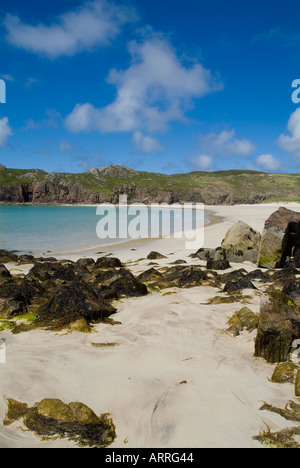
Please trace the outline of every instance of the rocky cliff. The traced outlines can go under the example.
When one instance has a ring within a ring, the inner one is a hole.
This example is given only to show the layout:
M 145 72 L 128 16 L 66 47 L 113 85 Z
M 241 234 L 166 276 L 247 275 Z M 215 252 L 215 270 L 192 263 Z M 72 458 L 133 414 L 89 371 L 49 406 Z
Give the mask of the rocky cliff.
M 212 205 L 224 204 L 228 205 L 277 201 L 300 201 L 300 174 L 269 174 L 251 171 L 195 172 L 184 174 L 169 175 L 136 171 L 122 166 L 110 166 L 99 169 L 92 169 L 87 172 L 78 174 L 64 173 L 47 173 L 41 170 L 26 170 L 8 169 L 0 165 L 0 203 L 67 204 L 79 204 L 118 203 L 120 194 L 127 194 L 128 202 L 155 203 L 197 202 Z

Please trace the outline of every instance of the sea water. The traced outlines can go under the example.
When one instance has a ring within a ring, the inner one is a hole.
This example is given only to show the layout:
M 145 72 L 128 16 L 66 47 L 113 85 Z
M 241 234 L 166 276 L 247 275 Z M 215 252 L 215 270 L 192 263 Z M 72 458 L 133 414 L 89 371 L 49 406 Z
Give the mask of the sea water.
M 11 251 L 18 253 L 47 254 L 69 252 L 76 252 L 122 242 L 125 242 L 131 238 L 108 237 L 104 239 L 97 236 L 97 226 L 101 218 L 97 213 L 97 207 L 85 206 L 13 206 L 0 206 L 0 249 Z M 164 216 L 159 233 L 154 234 L 165 235 L 169 233 L 168 216 Z M 115 216 L 119 217 L 129 207 L 121 206 L 116 206 Z M 194 221 L 194 227 L 200 227 L 206 221 L 202 218 Z M 182 216 L 180 210 L 171 213 L 169 218 Z M 134 218 L 129 216 L 128 222 Z M 154 212 L 160 208 L 153 208 Z M 150 209 L 147 214 L 150 215 Z

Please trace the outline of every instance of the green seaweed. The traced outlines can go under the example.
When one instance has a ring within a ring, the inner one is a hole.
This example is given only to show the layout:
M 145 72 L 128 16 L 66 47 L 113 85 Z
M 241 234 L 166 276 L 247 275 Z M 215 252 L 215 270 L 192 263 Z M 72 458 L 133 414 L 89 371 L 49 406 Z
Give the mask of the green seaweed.
M 66 439 L 74 442 L 80 447 L 103 448 L 107 447 L 115 440 L 116 436 L 115 426 L 109 414 L 103 414 L 98 417 L 87 407 L 80 403 L 71 403 L 67 406 L 59 400 L 46 399 L 30 408 L 25 403 L 19 402 L 13 399 L 8 399 L 8 408 L 6 416 L 3 423 L 6 427 L 14 422 L 22 419 L 25 427 L 44 440 L 59 438 Z M 84 423 L 84 418 L 87 413 L 89 417 Z M 77 416 L 73 409 L 77 409 Z
M 14 328 L 15 327 L 15 323 L 12 321 L 8 320 L 0 319 L 0 332 L 3 332 L 5 330 L 9 330 Z

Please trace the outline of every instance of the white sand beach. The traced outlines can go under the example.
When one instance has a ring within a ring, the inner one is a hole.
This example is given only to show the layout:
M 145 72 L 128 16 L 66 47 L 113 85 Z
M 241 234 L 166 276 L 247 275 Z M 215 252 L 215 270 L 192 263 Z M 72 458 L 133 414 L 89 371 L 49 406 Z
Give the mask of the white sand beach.
M 65 402 L 80 401 L 92 408 L 96 414 L 110 413 L 116 427 L 117 437 L 110 448 L 264 448 L 252 438 L 269 426 L 273 432 L 295 425 L 270 412 L 260 411 L 263 402 L 282 407 L 290 400 L 294 399 L 294 385 L 289 383 L 282 385 L 270 382 L 274 366 L 254 357 L 254 343 L 256 332 L 245 332 L 234 338 L 225 333 L 228 318 L 243 307 L 243 303 L 209 305 L 204 304 L 217 293 L 215 287 L 202 286 L 189 289 L 172 289 L 151 293 L 142 298 L 123 299 L 115 304 L 119 312 L 112 318 L 122 323 L 117 325 L 97 324 L 91 334 L 42 331 L 32 331 L 15 335 L 8 331 L 0 332 L 0 338 L 6 338 L 6 364 L 0 364 L 0 422 L 5 418 L 8 397 L 31 405 L 45 398 L 58 398 Z M 98 249 L 119 258 L 135 275 L 150 268 L 147 256 L 152 249 L 166 255 L 167 259 L 157 260 L 158 268 L 180 259 L 186 260 L 188 264 L 201 264 L 198 259 L 190 259 L 191 251 L 185 250 L 185 239 L 158 239 L 108 247 Z M 213 222 L 205 228 L 205 247 L 218 247 L 229 228 L 238 220 L 242 220 L 261 233 L 265 220 L 281 205 L 300 212 L 300 204 L 263 205 L 205 207 L 213 216 Z M 75 447 L 68 440 L 42 441 L 30 432 L 21 430 L 21 422 L 16 422 L 10 426 L 1 427 L 0 448 L 42 448 Z M 246 304 L 254 313 L 259 311 L 260 298 L 256 291 L 248 290 L 243 294 L 252 295 L 251 304 Z M 254 264 L 231 265 L 234 269 L 257 269 Z M 99 258 L 95 251 L 87 251 L 82 256 Z M 77 259 L 79 254 L 65 253 L 64 258 Z M 31 266 L 17 266 L 18 270 L 28 271 Z M 13 265 L 8 265 L 11 272 L 17 272 Z

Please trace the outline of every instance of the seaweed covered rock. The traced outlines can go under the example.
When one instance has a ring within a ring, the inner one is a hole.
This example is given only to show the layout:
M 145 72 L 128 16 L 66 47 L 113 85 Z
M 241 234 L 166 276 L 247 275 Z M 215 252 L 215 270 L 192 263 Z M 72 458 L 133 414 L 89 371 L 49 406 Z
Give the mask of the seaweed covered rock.
M 157 281 L 163 278 L 163 275 L 159 271 L 154 268 L 151 268 L 140 274 L 137 278 L 139 281 L 145 283 Z
M 159 252 L 151 251 L 147 257 L 147 259 L 152 260 L 163 259 L 167 258 L 167 257 L 160 253 Z
M 101 270 L 96 272 L 93 270 L 96 278 L 94 285 L 97 289 L 100 296 L 105 299 L 118 299 L 124 296 L 131 297 L 136 297 L 143 296 L 147 295 L 148 291 L 146 286 L 141 282 L 129 271 L 123 268 L 117 270 L 113 269 L 105 270 Z
M 121 262 L 118 258 L 112 257 L 101 257 L 96 261 L 95 268 L 120 268 L 122 267 L 122 263 Z
M 9 318 L 26 313 L 27 306 L 31 304 L 33 298 L 40 296 L 45 293 L 44 289 L 39 283 L 25 279 L 17 279 L 9 278 L 7 282 L 0 284 L 0 315 L 5 318 Z
M 229 327 L 226 332 L 235 336 L 238 336 L 245 328 L 249 332 L 251 332 L 257 328 L 258 322 L 258 315 L 254 313 L 247 307 L 243 307 L 240 311 L 237 312 L 229 319 L 228 323 Z
M 296 397 L 300 397 L 300 368 L 297 372 L 295 384 L 295 395 Z
M 91 408 L 80 402 L 74 402 L 67 404 L 58 399 L 45 399 L 37 403 L 30 408 L 25 404 L 9 398 L 7 414 L 3 422 L 5 426 L 9 425 L 18 420 L 22 420 L 26 428 L 33 432 L 38 436 L 45 438 L 66 438 L 82 447 L 93 447 L 98 448 L 107 447 L 113 442 L 116 437 L 116 431 L 112 420 L 106 413 L 98 417 Z
M 207 261 L 206 268 L 209 270 L 225 270 L 230 268 L 231 266 L 228 260 L 227 259 L 223 259 L 215 260 L 210 259 Z
M 11 277 L 11 274 L 10 273 L 4 265 L 0 263 L 0 281 L 4 279 L 6 280 L 6 279 Z
M 246 289 L 257 289 L 254 285 L 247 277 L 242 277 L 244 278 L 241 278 L 236 281 L 227 281 L 224 287 L 224 292 L 230 293 L 241 290 Z
M 182 288 L 190 288 L 199 286 L 208 279 L 207 275 L 199 266 L 183 265 L 174 265 L 176 266 L 162 268 L 161 272 L 153 268 L 149 269 L 139 275 L 138 280 L 146 283 L 149 288 L 153 290 L 171 288 L 175 287 Z
M 29 272 L 28 277 L 41 282 L 44 282 L 50 279 L 53 280 L 59 280 L 67 282 L 73 281 L 76 279 L 76 275 L 75 271 L 76 271 L 75 265 L 71 263 L 67 264 L 63 264 L 58 262 L 45 262 L 41 263 L 37 263 Z
M 119 259 L 103 257 L 96 262 L 91 259 L 84 259 L 75 263 L 69 260 L 37 261 L 26 276 L 13 277 L 0 263 L 0 276 L 2 271 L 3 279 L 0 283 L 0 317 L 7 319 L 11 319 L 16 316 L 29 313 L 37 318 L 27 326 L 18 326 L 14 328 L 13 333 L 17 333 L 39 327 L 47 327 L 51 329 L 67 327 L 71 324 L 78 323 L 82 320 L 86 321 L 87 327 L 92 323 L 102 321 L 117 311 L 110 302 L 125 296 L 130 297 L 146 295 L 148 291 L 146 285 L 141 282 L 129 271 L 120 267 L 121 263 Z M 80 327 L 86 331 L 86 327 Z
M 5 264 L 12 263 L 18 263 L 19 259 L 18 255 L 17 255 L 14 253 L 4 250 L 0 250 L 0 262 Z
M 165 279 L 170 282 L 175 286 L 181 288 L 189 288 L 201 285 L 203 281 L 208 279 L 206 273 L 196 266 L 175 266 L 167 270 L 164 274 Z
M 271 378 L 272 382 L 279 383 L 294 382 L 295 380 L 296 374 L 299 367 L 297 364 L 290 362 L 285 362 L 277 365 L 275 369 Z
M 115 308 L 101 297 L 96 295 L 94 290 L 81 282 L 76 281 L 66 286 L 61 286 L 50 299 L 46 305 L 41 309 L 39 321 L 40 325 L 52 327 L 64 327 L 77 320 L 83 318 L 89 323 L 103 320 L 116 312 Z
M 255 356 L 264 358 L 271 363 L 275 363 L 284 362 L 288 360 L 289 355 L 293 341 L 300 338 L 300 309 L 294 301 L 292 297 L 278 290 L 273 290 L 264 295 L 261 302 L 257 337 L 255 344 Z

